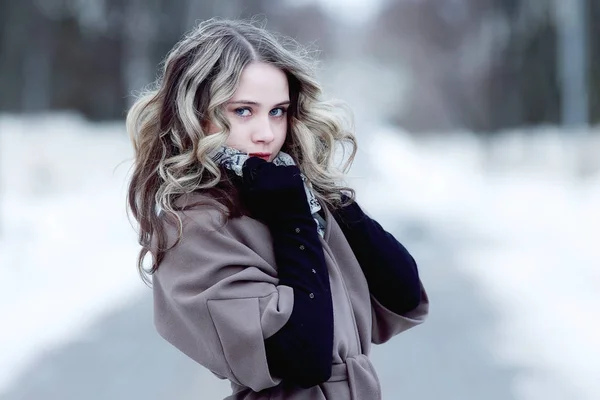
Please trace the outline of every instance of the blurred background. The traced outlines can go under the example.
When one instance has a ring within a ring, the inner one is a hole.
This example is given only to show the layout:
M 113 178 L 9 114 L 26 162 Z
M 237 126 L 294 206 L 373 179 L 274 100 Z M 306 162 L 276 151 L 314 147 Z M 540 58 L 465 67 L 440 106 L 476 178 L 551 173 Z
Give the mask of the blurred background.
M 0 299 L 0 400 L 58 399 L 219 399 L 229 394 L 229 387 L 160 339 L 153 329 L 151 292 L 138 278 L 135 266 L 138 245 L 125 211 L 125 194 L 132 153 L 123 120 L 138 91 L 157 77 L 159 63 L 178 39 L 197 22 L 214 16 L 243 18 L 259 15 L 269 28 L 320 49 L 320 76 L 326 96 L 347 100 L 355 114 L 359 153 L 348 178 L 363 206 L 414 253 L 431 299 L 431 316 L 425 324 L 373 349 L 373 360 L 380 373 L 385 399 L 600 400 L 600 293 L 597 288 L 600 275 L 600 129 L 600 2 L 593 0 L 213 0 L 0 0 Z

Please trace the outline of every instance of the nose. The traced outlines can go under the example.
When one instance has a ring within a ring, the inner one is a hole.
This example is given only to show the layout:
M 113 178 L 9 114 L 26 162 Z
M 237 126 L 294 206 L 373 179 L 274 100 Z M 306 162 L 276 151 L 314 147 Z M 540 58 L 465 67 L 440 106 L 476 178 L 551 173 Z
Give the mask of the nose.
M 275 136 L 271 125 L 271 121 L 267 118 L 261 118 L 256 124 L 254 128 L 253 141 L 257 143 L 269 143 L 273 141 Z

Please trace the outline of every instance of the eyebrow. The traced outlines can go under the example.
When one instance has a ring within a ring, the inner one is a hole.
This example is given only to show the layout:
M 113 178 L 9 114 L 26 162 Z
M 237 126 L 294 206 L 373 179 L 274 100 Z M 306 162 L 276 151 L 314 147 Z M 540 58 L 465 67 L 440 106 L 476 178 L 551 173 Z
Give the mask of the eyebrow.
M 235 101 L 231 101 L 227 103 L 230 104 L 240 104 L 251 105 L 260 106 L 261 104 L 257 102 L 253 101 L 245 100 L 237 100 Z M 280 102 L 276 104 L 274 105 L 276 106 L 289 105 L 291 101 L 287 100 L 285 101 Z

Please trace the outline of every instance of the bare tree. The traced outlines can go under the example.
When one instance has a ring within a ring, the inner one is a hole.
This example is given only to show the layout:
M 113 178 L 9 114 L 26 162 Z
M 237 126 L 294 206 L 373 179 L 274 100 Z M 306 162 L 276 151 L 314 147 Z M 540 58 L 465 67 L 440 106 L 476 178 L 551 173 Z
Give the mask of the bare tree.
M 16 112 L 44 110 L 74 110 L 93 120 L 122 118 L 132 99 L 130 95 L 155 79 L 158 65 L 177 40 L 198 21 L 214 16 L 241 18 L 264 16 L 268 22 L 267 27 L 294 37 L 305 43 L 315 41 L 319 48 L 326 49 L 329 45 L 334 23 L 314 6 L 293 6 L 278 0 L 188 0 L 175 2 L 167 0 L 22 0 L 0 2 L 0 112 Z
M 51 80 L 53 63 L 54 47 L 53 22 L 47 15 L 43 13 L 43 9 L 39 7 L 34 7 L 30 13 L 28 20 L 30 26 L 27 50 L 22 53 L 23 59 L 23 82 L 21 102 L 21 110 L 25 112 L 39 112 L 49 109 L 51 105 Z
M 0 17 L 2 29 L 0 31 L 0 85 L 2 93 L 0 97 L 0 110 L 13 111 L 20 111 L 22 88 L 22 51 L 27 48 L 30 40 L 29 34 L 30 22 L 29 18 L 33 7 L 32 0 L 24 0 L 16 2 L 1 2 L 1 10 Z
M 417 2 L 390 2 L 373 26 L 367 51 L 378 56 L 382 62 L 410 68 L 415 85 L 404 114 L 396 121 L 414 130 L 454 128 L 466 128 L 478 131 L 493 131 L 514 126 L 558 122 L 559 116 L 560 91 L 558 85 L 556 55 L 556 27 L 550 0 L 531 2 L 523 0 L 425 0 Z
M 122 64 L 123 78 L 128 95 L 129 94 L 147 85 L 153 80 L 155 68 L 152 56 L 152 48 L 157 31 L 156 9 L 158 4 L 155 0 L 150 1 L 146 0 L 130 0 L 125 3 L 125 7 L 123 11 L 123 45 Z M 135 97 L 128 96 L 128 104 L 129 106 Z
M 585 126 L 589 123 L 588 86 L 588 73 L 587 68 L 588 60 L 586 0 L 573 0 L 569 2 L 555 0 L 555 10 L 557 25 L 558 57 L 557 62 L 559 66 L 562 99 L 561 104 L 561 122 L 566 125 L 573 126 Z

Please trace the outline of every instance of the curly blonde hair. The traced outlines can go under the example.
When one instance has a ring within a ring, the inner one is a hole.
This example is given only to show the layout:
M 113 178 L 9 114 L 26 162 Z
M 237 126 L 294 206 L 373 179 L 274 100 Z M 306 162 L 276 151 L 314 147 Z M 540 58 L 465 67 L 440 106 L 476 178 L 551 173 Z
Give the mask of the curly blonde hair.
M 127 114 L 126 126 L 134 148 L 134 166 L 128 189 L 128 208 L 139 226 L 139 242 L 142 247 L 137 264 L 142 279 L 148 284 L 167 250 L 164 221 L 176 222 L 181 238 L 182 224 L 175 202 L 179 196 L 216 187 L 223 178 L 219 167 L 210 157 L 211 152 L 225 143 L 230 128 L 222 107 L 234 94 L 244 67 L 253 62 L 264 62 L 275 66 L 284 72 L 288 79 L 291 103 L 288 114 L 288 132 L 282 150 L 290 154 L 311 183 L 317 197 L 329 206 L 336 207 L 342 203 L 342 192 L 348 192 L 353 199 L 354 191 L 342 185 L 343 174 L 349 169 L 356 152 L 356 144 L 349 112 L 341 105 L 321 100 L 322 90 L 316 79 L 316 62 L 311 51 L 289 38 L 277 36 L 254 21 L 228 20 L 212 18 L 199 24 L 177 43 L 162 63 L 162 73 L 155 83 L 138 98 Z M 340 144 L 346 156 L 347 144 L 351 148 L 346 161 L 340 168 L 334 167 L 335 156 Z M 208 120 L 220 128 L 220 132 L 209 135 L 205 127 Z M 149 252 L 152 256 L 152 267 L 148 270 L 143 267 L 144 258 Z

